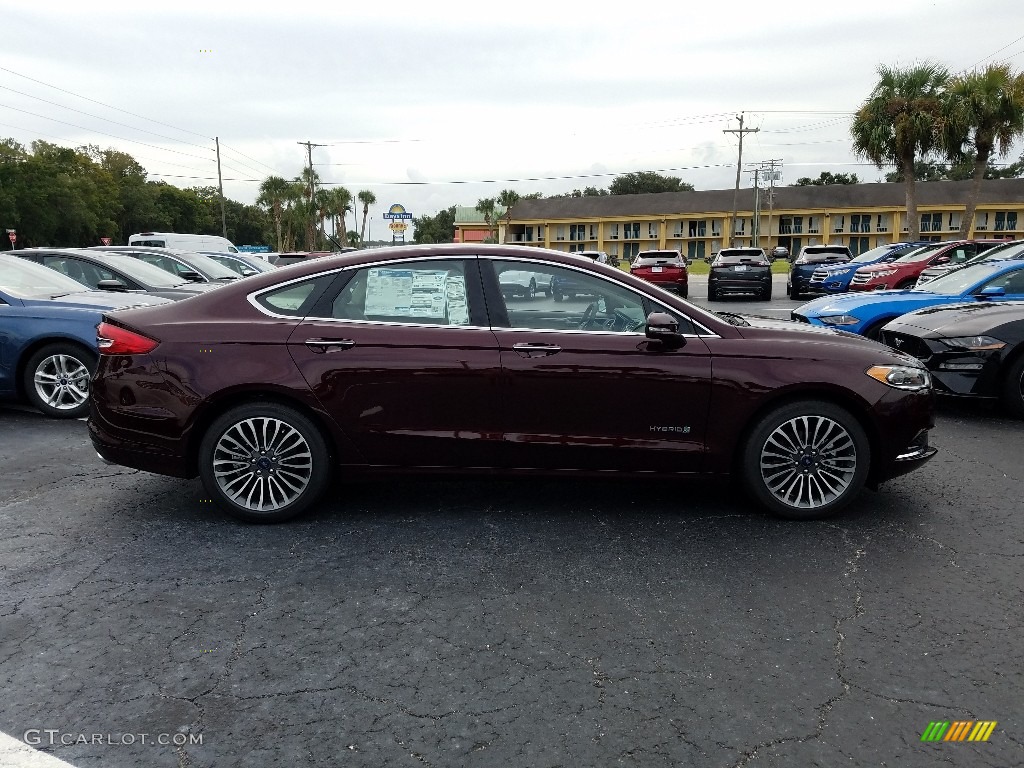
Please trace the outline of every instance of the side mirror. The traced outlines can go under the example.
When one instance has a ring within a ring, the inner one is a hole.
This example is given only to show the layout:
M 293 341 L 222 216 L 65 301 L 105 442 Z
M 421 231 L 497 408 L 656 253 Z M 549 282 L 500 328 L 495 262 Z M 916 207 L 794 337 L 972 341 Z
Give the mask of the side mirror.
M 127 286 L 122 281 L 114 279 L 106 279 L 98 281 L 97 286 L 98 290 L 114 292 L 127 292 Z
M 200 273 L 195 271 L 190 270 L 186 270 L 178 273 L 180 277 L 186 280 L 193 282 L 205 282 L 205 280 Z
M 950 262 L 950 257 L 947 255 L 937 257 L 933 263 L 935 265 L 942 265 L 946 264 Z
M 679 326 L 676 320 L 669 314 L 660 312 L 652 312 L 646 317 L 645 336 L 649 339 L 660 342 L 661 347 L 667 350 L 677 349 L 685 345 L 686 340 L 678 331 Z
M 979 294 L 977 294 L 977 298 L 981 300 L 1005 296 L 1006 292 L 1004 287 L 1000 286 L 990 286 L 981 290 Z

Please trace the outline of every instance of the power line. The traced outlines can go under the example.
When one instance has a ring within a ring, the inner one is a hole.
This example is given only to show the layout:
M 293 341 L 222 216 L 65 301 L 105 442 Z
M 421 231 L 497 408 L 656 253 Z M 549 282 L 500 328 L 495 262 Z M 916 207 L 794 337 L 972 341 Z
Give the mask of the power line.
M 177 154 L 209 162 L 211 158 L 203 158 L 181 151 L 149 144 L 139 141 L 118 136 L 64 121 L 11 106 L 0 104 L 0 106 L 9 109 L 33 116 L 59 123 L 119 140 L 137 144 L 161 151 L 171 152 Z
M 973 69 L 982 63 L 992 58 L 997 54 L 1006 49 L 1014 45 L 1024 39 L 1024 34 L 1022 36 L 1005 45 L 991 54 L 976 62 L 970 67 Z
M 274 173 L 277 173 L 277 169 L 257 159 L 243 153 L 223 143 L 220 144 L 222 149 L 227 149 L 245 158 L 250 160 Z
M 17 76 L 76 97 L 122 113 L 179 131 L 203 138 L 209 141 L 213 140 L 212 138 L 201 134 L 131 112 L 76 93 L 14 71 L 8 68 L 0 66 L 0 71 L 4 71 Z
M 208 149 L 208 148 L 143 129 L 86 112 L 55 102 L 14 89 L 7 86 L 0 85 L 0 88 L 10 91 L 19 95 L 38 100 L 48 104 L 96 119 L 111 123 L 116 125 L 145 133 L 175 142 L 202 149 Z

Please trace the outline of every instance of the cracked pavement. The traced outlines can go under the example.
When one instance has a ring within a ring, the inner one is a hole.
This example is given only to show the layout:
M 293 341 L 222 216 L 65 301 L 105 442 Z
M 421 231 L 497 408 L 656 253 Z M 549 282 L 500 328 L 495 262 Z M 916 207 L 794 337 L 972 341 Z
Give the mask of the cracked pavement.
M 588 766 L 1024 766 L 1022 690 L 1024 428 L 982 407 L 942 408 L 932 440 L 941 453 L 924 469 L 865 494 L 837 519 L 803 524 L 767 518 L 728 487 L 661 481 L 399 479 L 337 484 L 325 504 L 293 523 L 265 527 L 236 524 L 207 503 L 200 484 L 106 466 L 94 458 L 83 422 L 52 422 L 24 409 L 0 407 L 0 731 L 20 740 L 27 729 L 55 729 L 64 734 L 188 734 L 202 744 L 44 744 L 45 751 L 76 766 Z M 989 742 L 923 744 L 919 738 L 930 720 L 998 720 Z

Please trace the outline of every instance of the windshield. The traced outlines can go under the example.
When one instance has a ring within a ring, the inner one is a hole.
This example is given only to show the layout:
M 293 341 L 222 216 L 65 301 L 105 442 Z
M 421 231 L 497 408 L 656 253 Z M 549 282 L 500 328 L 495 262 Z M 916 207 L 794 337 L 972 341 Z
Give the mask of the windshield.
M 243 276 L 249 276 L 258 274 L 261 270 L 245 261 L 235 257 L 213 254 L 205 254 L 211 258 L 234 272 Z
M 984 259 L 1017 258 L 1024 254 L 1024 242 L 1018 241 L 1012 241 L 1007 243 L 995 246 L 987 250 L 981 252 Z
M 238 273 L 222 265 L 208 256 L 196 253 L 191 253 L 186 257 L 179 257 L 184 261 L 193 266 L 207 277 L 212 280 L 224 278 L 229 279 L 236 279 L 239 277 Z
M 111 266 L 123 272 L 127 275 L 152 288 L 171 288 L 186 284 L 181 278 L 158 267 L 130 256 L 109 252 L 103 252 L 100 258 Z
M 900 252 L 891 246 L 887 245 L 883 245 L 869 250 L 852 259 L 850 263 L 859 263 L 874 262 L 887 255 Z
M 997 261 L 990 262 L 980 262 L 951 271 L 924 284 L 921 291 L 948 295 L 958 295 L 962 294 L 976 284 L 992 276 L 1005 267 Z
M 935 252 L 947 245 L 943 243 L 939 243 L 931 246 L 923 246 L 903 255 L 894 261 L 901 263 L 906 263 L 926 260 L 935 254 Z
M 11 294 L 20 298 L 50 298 L 71 293 L 77 293 L 91 290 L 90 288 L 50 268 L 16 257 L 2 257 L 0 261 L 0 288 Z

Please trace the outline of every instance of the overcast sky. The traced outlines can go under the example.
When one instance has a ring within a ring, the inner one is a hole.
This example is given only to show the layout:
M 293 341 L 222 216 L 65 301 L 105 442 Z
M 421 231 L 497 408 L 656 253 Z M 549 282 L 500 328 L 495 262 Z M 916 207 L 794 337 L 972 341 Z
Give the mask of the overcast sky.
M 145 3 L 0 0 L 0 134 L 28 145 L 35 138 L 71 146 L 91 144 L 128 151 L 156 178 L 184 187 L 216 183 L 213 136 L 221 138 L 225 195 L 251 204 L 261 180 L 272 172 L 292 179 L 307 161 L 301 142 L 314 141 L 313 162 L 323 182 L 376 193 L 371 235 L 386 234 L 382 213 L 394 202 L 419 215 L 497 195 L 503 189 L 554 194 L 588 186 L 605 187 L 619 174 L 650 169 L 679 177 L 701 189 L 733 188 L 737 161 L 736 115 L 745 112 L 745 127 L 761 129 L 744 138 L 743 164 L 781 158 L 784 184 L 825 171 L 857 173 L 863 181 L 880 181 L 885 172 L 859 163 L 850 150 L 850 115 L 872 89 L 878 64 L 905 65 L 931 59 L 957 72 L 1000 60 L 1024 70 L 1024 36 L 1018 4 L 1009 0 L 863 0 L 845 5 L 797 0 L 719 3 L 659 2 L 598 3 L 558 2 L 347 2 L 265 3 L 181 0 Z

